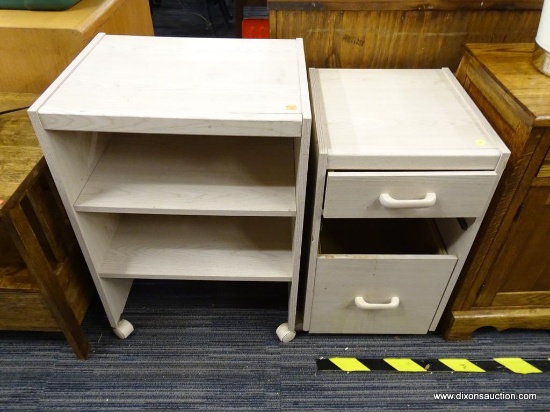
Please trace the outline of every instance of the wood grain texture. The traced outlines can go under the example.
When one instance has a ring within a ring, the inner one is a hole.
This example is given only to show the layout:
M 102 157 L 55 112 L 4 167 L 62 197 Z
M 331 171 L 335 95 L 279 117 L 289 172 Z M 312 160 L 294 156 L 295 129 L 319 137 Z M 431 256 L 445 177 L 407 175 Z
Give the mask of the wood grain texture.
M 495 1 L 495 0 L 480 2 L 476 0 L 430 0 L 426 1 L 410 0 L 391 1 L 385 0 L 374 0 L 367 2 L 360 0 L 321 0 L 313 2 L 305 0 L 268 0 L 269 10 L 315 10 L 319 11 L 336 10 L 447 10 L 511 10 L 520 9 L 527 10 L 531 9 L 536 10 L 541 10 L 543 1 L 537 0 L 520 1 L 514 0 Z
M 500 292 L 496 294 L 491 307 L 496 307 L 500 306 L 507 307 L 519 307 L 523 308 L 536 307 L 550 307 L 550 288 L 546 288 L 546 291 L 510 292 Z
M 533 42 L 537 31 L 543 1 L 520 2 L 516 1 L 492 2 L 431 1 L 420 3 L 416 1 L 341 1 L 321 0 L 313 2 L 285 0 L 269 0 L 270 38 L 289 38 L 300 37 L 304 39 L 308 67 L 327 68 L 433 68 L 449 67 L 453 72 L 458 66 L 462 53 L 461 47 L 467 43 L 493 42 L 498 43 Z
M 323 215 L 328 218 L 368 217 L 372 218 L 391 217 L 395 218 L 434 217 L 474 217 L 482 214 L 496 183 L 497 176 L 495 172 L 344 172 L 336 171 L 327 173 L 327 180 Z M 379 198 L 382 193 L 386 193 L 398 200 L 407 200 L 422 199 L 430 192 L 436 194 L 436 201 L 434 206 L 418 208 L 394 209 L 388 208 L 381 204 Z
M 43 127 L 47 129 L 209 135 L 288 136 L 302 136 L 302 99 L 297 67 L 287 62 L 297 62 L 296 40 L 275 40 L 267 42 L 256 39 L 169 38 L 125 36 L 104 36 L 87 52 L 87 56 L 58 87 L 38 110 Z
M 32 126 L 28 120 L 26 108 L 10 113 L 0 115 L 0 200 L 7 202 L 42 157 L 42 152 Z M 0 111 L 6 111 L 30 106 L 38 96 L 32 93 L 14 93 L 0 92 Z M 0 204 L 1 209 L 4 204 Z
M 64 212 L 60 207 L 60 201 L 25 109 L 0 116 L 0 193 L 3 199 L 0 210 L 0 328 L 9 330 L 62 331 L 78 357 L 86 358 L 89 344 L 80 326 L 92 295 L 91 282 Z M 35 94 L 0 93 L 0 110 L 7 110 L 30 105 L 36 98 Z
M 492 44 L 477 44 L 471 48 L 477 59 L 485 68 L 488 75 L 501 84 L 502 89 L 507 91 L 504 98 L 512 99 L 533 117 L 532 123 L 533 127 L 550 127 L 550 77 L 542 75 L 534 68 L 531 60 L 534 49 L 534 44 L 516 44 L 512 45 Z
M 19 10 L 0 10 L 0 36 L 3 40 L 1 51 L 0 68 L 0 91 L 42 93 L 81 50 L 85 47 L 95 34 L 102 32 L 113 34 L 154 35 L 148 0 L 83 0 L 68 10 L 56 12 Z
M 453 311 L 450 323 L 450 327 L 446 327 L 441 330 L 447 340 L 461 340 L 470 338 L 472 333 L 478 329 L 484 327 L 493 327 L 500 331 L 513 328 L 544 329 L 550 329 L 550 309 L 546 308 L 535 308 L 529 309 L 516 308 L 504 309 L 500 308 L 482 309 L 481 308 L 468 311 Z
M 296 327 L 296 305 L 304 203 L 311 120 L 303 47 L 299 39 L 267 41 L 224 39 L 145 38 L 97 35 L 31 108 L 29 112 L 91 272 L 111 326 L 117 327 L 134 278 L 283 281 L 291 283 L 288 322 L 290 328 Z M 243 223 L 235 226 L 227 215 L 242 215 Z M 113 193 L 117 196 L 104 196 L 94 204 L 98 191 Z M 190 214 L 200 214 L 206 217 L 193 219 Z M 184 216 L 166 216 L 174 212 Z M 113 63 L 121 70 L 112 71 Z
M 65 337 L 79 358 L 84 359 L 88 356 L 89 343 L 71 306 L 63 290 L 56 277 L 55 271 L 52 269 L 38 238 L 39 234 L 33 228 L 21 206 L 17 205 L 9 210 L 9 220 L 4 221 L 30 272 L 34 277 L 41 291 L 41 295 L 57 325 L 64 333 Z
M 266 138 L 210 136 L 185 136 L 119 135 L 113 137 L 75 203 L 75 210 L 82 212 L 101 212 L 206 215 L 249 215 L 296 216 L 296 185 L 294 169 L 293 140 L 286 138 Z
M 138 215 L 127 215 L 122 218 L 104 261 L 99 271 L 101 277 L 168 279 L 225 280 L 270 281 L 292 281 L 292 273 L 291 234 L 289 220 L 282 218 L 245 218 Z
M 306 209 L 308 213 L 308 218 L 305 222 L 304 244 L 303 249 L 305 253 L 302 260 L 307 266 L 307 276 L 303 300 L 304 304 L 304 312 L 303 327 L 305 331 L 309 330 L 312 312 L 311 307 L 314 294 L 315 278 L 318 248 L 320 235 L 328 155 L 326 115 L 322 97 L 319 71 L 315 69 L 309 69 L 311 104 L 313 117 L 310 156 L 310 163 L 308 177 L 308 195 L 306 199 Z
M 448 70 L 392 70 L 310 69 L 313 108 L 315 116 L 313 165 L 317 166 L 313 221 L 311 225 L 312 243 L 309 252 L 309 270 L 305 301 L 305 329 L 310 328 L 317 310 L 324 313 L 321 302 L 313 309 L 318 289 L 317 274 L 322 255 L 318 243 L 333 223 L 341 228 L 348 240 L 352 241 L 349 219 L 337 219 L 355 217 L 366 220 L 395 220 L 389 217 L 437 217 L 436 224 L 444 244 L 452 255 L 453 263 L 448 272 L 439 272 L 445 281 L 431 312 L 424 331 L 435 330 L 473 242 L 510 153 L 476 106 Z M 442 192 L 442 205 L 420 212 L 410 210 L 381 213 L 377 206 L 381 192 L 398 192 L 391 195 L 396 199 L 422 198 L 429 192 Z M 369 245 L 382 240 L 387 228 L 364 228 L 359 245 Z M 394 246 L 398 246 L 407 231 L 406 219 L 394 219 L 403 227 L 392 239 Z M 407 254 L 407 250 L 382 249 L 388 258 Z M 333 278 L 345 270 L 346 263 L 342 263 L 342 268 L 335 268 Z M 333 320 L 334 333 L 340 329 Z M 349 258 L 347 264 L 354 265 L 355 259 Z M 462 226 L 455 218 L 465 219 Z M 352 226 L 362 226 L 353 219 Z M 466 205 L 471 199 L 473 208 Z M 382 324 L 378 330 L 386 330 Z M 410 329 L 404 325 L 404 333 Z M 415 228 L 410 233 L 419 233 Z
M 35 291 L 34 292 L 16 293 L 13 291 L 0 289 L 0 330 L 46 331 L 61 331 L 57 321 L 52 315 L 50 310 L 39 292 Z
M 482 121 L 478 110 L 468 97 L 461 93 L 456 80 L 448 70 L 384 70 L 318 69 L 321 87 L 319 96 L 324 107 L 328 153 L 328 168 L 333 169 L 388 170 L 494 170 L 502 150 L 507 150 L 492 129 Z
M 529 191 L 522 204 L 522 209 L 507 237 L 515 241 L 505 243 L 492 269 L 493 273 L 498 273 L 501 280 L 498 286 L 498 292 L 537 292 L 546 291 L 550 294 L 550 255 L 547 251 L 550 247 L 550 205 L 546 204 L 547 200 L 550 195 L 550 187 L 533 187 Z
M 296 39 L 296 62 L 300 87 L 300 93 L 302 112 L 302 127 L 301 136 L 294 138 L 295 183 L 296 191 L 296 216 L 292 223 L 293 234 L 292 243 L 292 280 L 290 286 L 288 304 L 288 326 L 290 330 L 297 330 L 298 325 L 303 329 L 303 307 L 298 308 L 298 297 L 301 281 L 300 277 L 302 261 L 303 242 L 309 240 L 304 236 L 304 227 L 306 219 L 305 210 L 311 136 L 312 122 L 312 117 L 307 70 L 305 64 L 305 53 L 302 39 Z
M 547 307 L 546 295 L 550 289 L 547 252 L 550 236 L 547 220 L 548 183 L 544 173 L 544 167 L 550 145 L 550 133 L 547 120 L 550 113 L 547 100 L 544 96 L 550 89 L 550 84 L 547 77 L 537 72 L 531 65 L 532 44 L 498 45 L 481 44 L 468 46 L 457 76 L 512 151 L 509 163 L 494 198 L 467 265 L 448 308 L 442 330 L 447 336 L 466 335 L 481 326 L 467 327 L 468 318 L 472 320 L 472 325 L 493 326 L 502 329 L 510 327 L 544 328 L 547 322 L 537 317 L 528 317 L 528 321 L 516 314 L 525 307 Z
M 427 332 L 441 296 L 456 262 L 456 257 L 441 255 L 430 256 L 426 255 L 320 255 L 318 259 L 310 329 L 310 333 L 397 333 L 402 334 Z M 394 296 L 400 297 L 400 304 L 398 308 L 390 310 L 362 310 L 356 307 L 354 300 L 355 296 L 360 296 L 370 303 L 387 303 Z

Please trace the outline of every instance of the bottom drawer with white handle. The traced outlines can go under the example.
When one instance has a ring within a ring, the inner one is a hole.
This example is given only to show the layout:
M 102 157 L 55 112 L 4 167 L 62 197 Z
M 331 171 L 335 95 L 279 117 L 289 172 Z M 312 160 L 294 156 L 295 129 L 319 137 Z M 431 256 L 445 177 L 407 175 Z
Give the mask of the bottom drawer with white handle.
M 349 220 L 323 221 L 321 244 L 317 260 L 309 333 L 379 333 L 420 334 L 427 333 L 451 274 L 457 261 L 457 256 L 446 255 L 445 248 L 436 232 L 435 224 L 428 220 L 405 219 L 401 220 Z M 356 233 L 364 231 L 364 239 L 358 238 Z

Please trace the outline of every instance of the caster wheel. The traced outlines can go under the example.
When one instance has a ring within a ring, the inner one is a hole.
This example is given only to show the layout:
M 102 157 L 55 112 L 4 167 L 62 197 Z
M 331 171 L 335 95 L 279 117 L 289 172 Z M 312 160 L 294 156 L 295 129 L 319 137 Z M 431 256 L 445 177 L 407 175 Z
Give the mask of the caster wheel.
M 293 340 L 296 335 L 296 331 L 290 331 L 287 323 L 283 323 L 276 329 L 276 333 L 282 343 L 287 343 Z
M 117 327 L 113 328 L 113 331 L 118 338 L 122 339 L 126 339 L 134 330 L 134 328 L 132 324 L 126 320 L 125 319 L 121 319 L 118 323 Z

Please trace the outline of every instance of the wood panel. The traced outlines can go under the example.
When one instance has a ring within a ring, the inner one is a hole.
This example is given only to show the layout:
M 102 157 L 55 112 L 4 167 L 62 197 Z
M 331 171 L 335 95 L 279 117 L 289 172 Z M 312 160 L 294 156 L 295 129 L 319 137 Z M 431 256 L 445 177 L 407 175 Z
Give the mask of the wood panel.
M 481 44 L 467 46 L 457 76 L 477 104 L 512 152 L 510 161 L 495 195 L 456 291 L 447 310 L 442 331 L 448 339 L 467 338 L 477 327 L 492 326 L 500 330 L 510 328 L 550 328 L 550 262 L 548 252 L 550 237 L 550 183 L 546 172 L 550 142 L 550 78 L 538 72 L 532 65 L 532 44 Z
M 464 339 L 468 339 L 474 331 L 480 328 L 490 326 L 495 328 L 500 331 L 512 328 L 550 329 L 550 308 L 497 308 L 487 309 L 479 309 L 471 311 L 453 311 L 450 315 L 451 317 L 444 331 L 445 338 L 451 340 Z
M 410 334 L 427 333 L 435 311 L 457 260 L 455 256 L 435 255 L 320 255 L 317 262 L 315 288 L 313 299 L 310 329 L 310 333 L 389 333 Z M 394 297 L 399 297 L 400 303 L 396 309 L 378 310 L 362 310 L 355 306 L 354 299 L 359 296 L 369 303 L 387 303 Z
M 99 272 L 100 277 L 111 278 L 188 279 L 205 280 L 292 281 L 292 235 L 290 231 L 289 218 L 175 216 L 138 215 L 131 214 L 122 218 Z
M 304 38 L 308 67 L 361 68 L 435 68 L 448 67 L 455 71 L 461 58 L 461 47 L 466 43 L 494 42 L 498 43 L 531 42 L 535 39 L 543 1 L 496 1 L 483 2 L 448 0 L 423 2 L 413 1 L 341 1 L 335 0 L 310 2 L 286 0 L 268 0 L 271 38 Z
M 507 242 L 501 251 L 492 270 L 499 275 L 501 279 L 498 292 L 543 291 L 550 293 L 550 288 L 547 289 L 550 277 L 550 255 L 549 251 L 550 245 L 550 205 L 545 203 L 550 195 L 550 187 L 533 187 L 529 191 L 522 205 L 522 209 L 517 216 L 508 236 L 514 242 Z
M 0 37 L 2 41 L 0 48 L 0 91 L 41 93 L 62 71 L 86 45 L 96 33 L 103 32 L 114 34 L 154 35 L 148 0 L 82 0 L 70 9 L 63 11 L 0 10 Z
M 61 330 L 56 320 L 52 315 L 49 308 L 39 292 L 14 293 L 6 290 L 0 290 L 0 330 L 18 330 L 41 331 L 59 331 Z
M 75 211 L 100 212 L 211 215 L 257 215 L 296 216 L 296 193 L 294 167 L 293 140 L 289 138 L 279 138 L 265 137 L 260 139 L 249 137 L 202 136 L 198 140 L 195 136 L 145 135 L 123 135 L 113 136 L 109 145 L 86 183 L 75 204 Z
M 468 309 L 478 299 L 476 305 L 487 306 L 493 298 L 495 289 L 491 292 L 480 292 L 480 288 L 499 251 L 498 247 L 491 247 L 494 241 L 501 243 L 506 239 L 508 231 L 533 178 L 536 174 L 545 152 L 545 143 L 540 145 L 544 129 L 532 127 L 536 119 L 520 100 L 515 99 L 515 90 L 520 89 L 522 80 L 528 84 L 531 76 L 545 81 L 544 76 L 539 74 L 533 66 L 527 66 L 521 62 L 531 60 L 528 51 L 533 49 L 531 44 L 502 46 L 498 50 L 492 45 L 467 45 L 463 64 L 457 74 L 458 80 L 468 79 L 467 90 L 485 116 L 511 151 L 511 156 L 484 221 L 461 280 L 463 286 L 459 287 L 455 302 L 460 302 L 462 311 Z M 517 78 L 512 83 L 515 89 L 511 90 L 503 88 L 498 80 L 484 68 L 486 60 L 492 60 L 504 47 L 511 52 L 518 51 L 510 64 L 513 70 L 502 59 L 498 58 L 497 73 L 507 72 L 509 78 L 513 75 Z M 478 50 L 484 58 L 481 63 L 478 57 Z M 514 64 L 518 59 L 520 63 Z
M 44 130 L 73 130 L 204 135 L 247 136 L 300 136 L 302 131 L 302 105 L 301 86 L 296 67 L 287 65 L 287 61 L 299 61 L 296 46 L 301 43 L 296 40 L 274 40 L 266 43 L 264 39 L 249 39 L 245 41 L 232 39 L 148 37 L 126 36 L 98 36 L 98 41 L 82 53 L 88 57 L 80 64 L 71 66 L 63 75 L 64 81 L 58 83 L 55 92 L 50 94 L 46 105 L 36 107 Z M 221 62 L 238 66 L 240 70 L 227 70 L 219 66 Z M 260 55 L 269 56 L 269 64 L 259 67 Z M 143 74 L 143 67 L 147 67 L 147 74 Z M 120 87 L 131 82 L 131 87 Z
M 83 264 L 80 252 L 50 175 L 25 109 L 20 109 L 0 116 L 0 212 L 0 329 L 19 330 L 62 331 L 78 357 L 85 358 L 88 352 L 88 343 L 80 326 L 92 295 L 91 279 Z M 0 93 L 0 112 L 26 107 L 35 100 L 36 94 Z
M 328 217 L 338 217 L 342 218 L 355 217 L 372 218 L 391 217 L 395 218 L 428 217 L 476 217 L 482 214 L 496 183 L 497 176 L 495 172 L 467 172 L 328 172 L 323 216 Z M 431 192 L 435 197 L 434 202 L 431 206 L 417 207 L 387 207 L 381 203 L 380 197 L 384 193 L 394 199 L 395 203 L 411 200 L 423 199 Z

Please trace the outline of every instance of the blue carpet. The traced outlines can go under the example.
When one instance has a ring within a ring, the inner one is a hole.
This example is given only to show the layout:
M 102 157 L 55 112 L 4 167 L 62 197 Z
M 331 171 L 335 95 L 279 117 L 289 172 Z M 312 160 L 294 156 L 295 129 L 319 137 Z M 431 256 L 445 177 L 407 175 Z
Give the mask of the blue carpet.
M 0 332 L 0 410 L 11 411 L 100 411 L 183 410 L 206 411 L 294 411 L 435 410 L 548 410 L 550 405 L 550 374 L 524 375 L 497 373 L 432 373 L 412 374 L 393 372 L 360 373 L 318 372 L 315 360 L 320 357 L 336 356 L 359 357 L 460 357 L 481 359 L 502 356 L 533 358 L 550 356 L 550 333 L 546 331 L 478 331 L 470 341 L 448 342 L 436 334 L 407 336 L 369 335 L 312 335 L 300 332 L 290 344 L 279 343 L 274 330 L 286 317 L 286 284 L 203 282 L 169 282 L 135 281 L 124 317 L 132 322 L 136 330 L 127 340 L 120 340 L 112 333 L 99 301 L 94 301 L 85 319 L 83 326 L 91 344 L 89 360 L 78 361 L 60 333 Z M 536 393 L 537 400 L 482 400 L 434 401 L 433 393 Z

